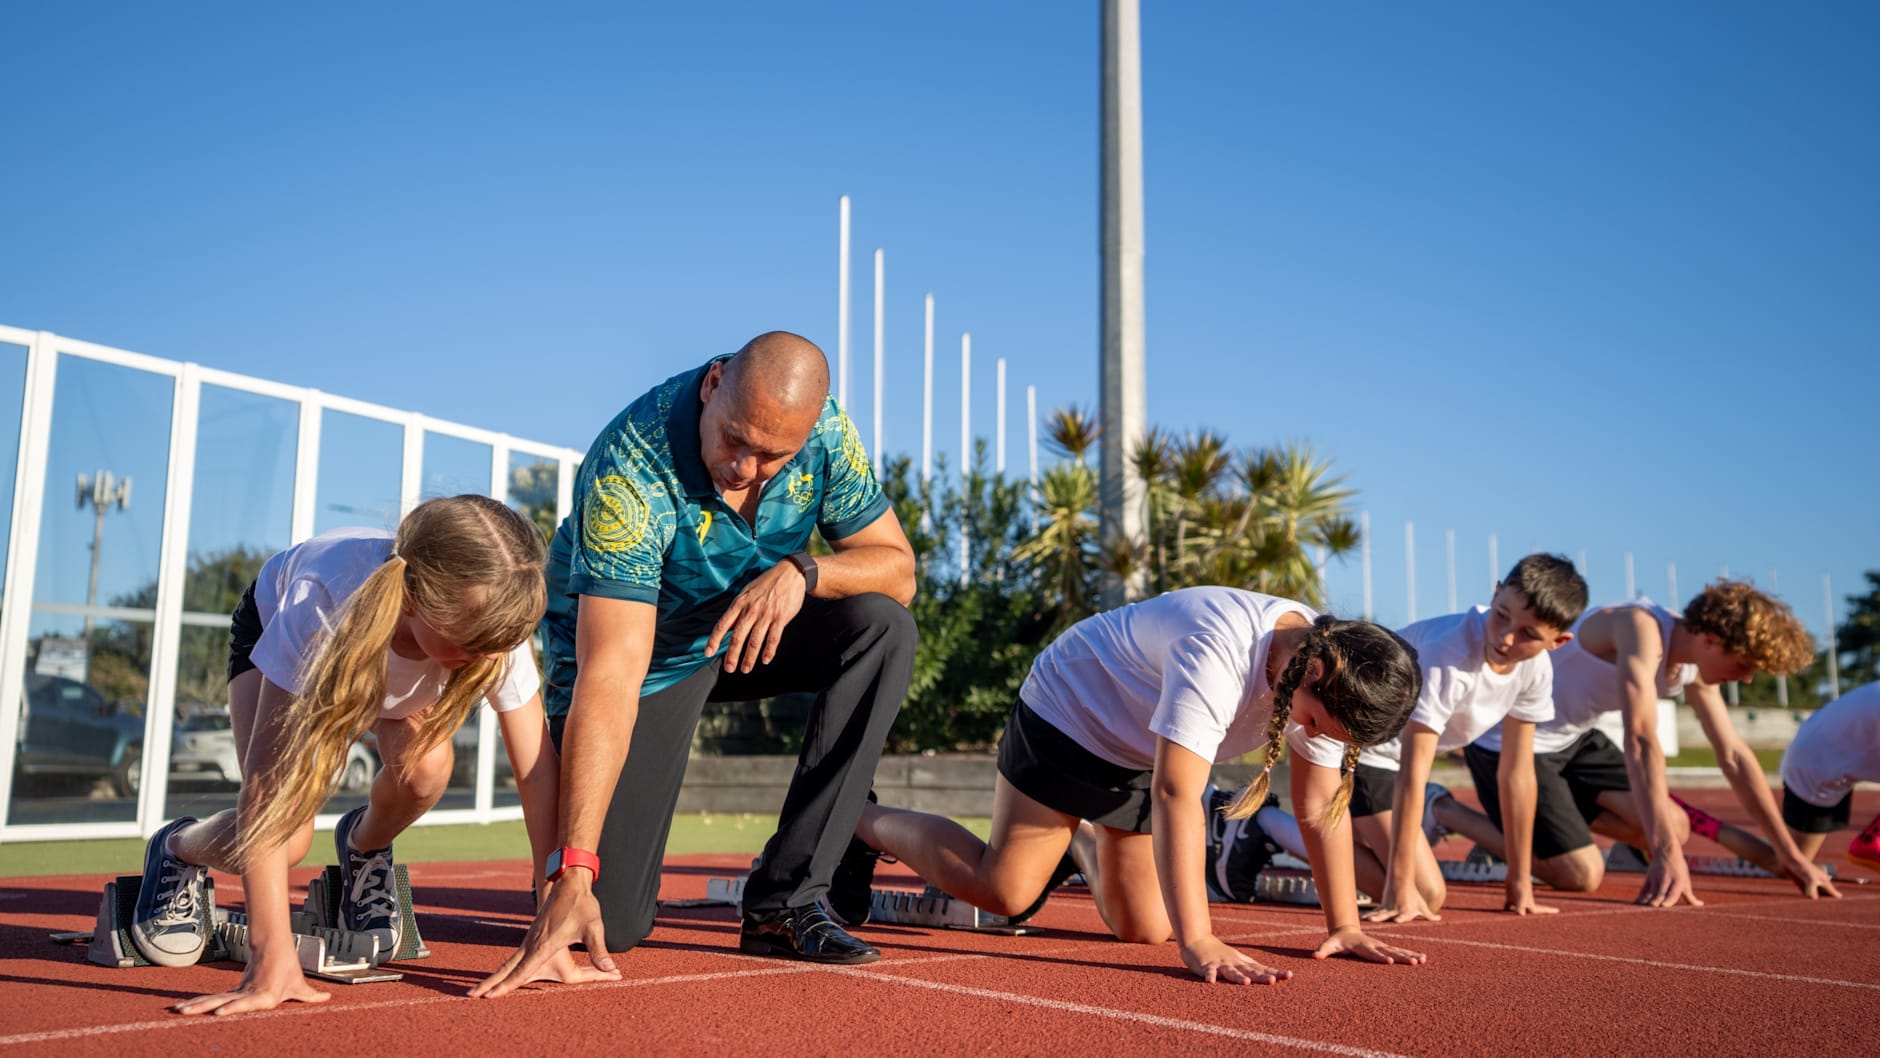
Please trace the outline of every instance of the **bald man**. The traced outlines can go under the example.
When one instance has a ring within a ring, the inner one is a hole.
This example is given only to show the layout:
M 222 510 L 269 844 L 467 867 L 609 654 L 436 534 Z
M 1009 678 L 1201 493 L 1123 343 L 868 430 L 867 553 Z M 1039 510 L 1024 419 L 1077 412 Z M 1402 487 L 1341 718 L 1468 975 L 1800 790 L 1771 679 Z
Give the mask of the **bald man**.
M 804 691 L 817 694 L 777 828 L 746 885 L 740 947 L 746 953 L 838 963 L 872 962 L 880 953 L 847 933 L 827 912 L 823 897 L 859 820 L 886 735 L 910 683 L 917 632 L 906 606 L 915 592 L 914 554 L 874 475 L 852 422 L 828 394 L 828 364 L 818 347 L 797 335 L 773 331 L 720 358 L 669 379 L 631 404 L 595 439 L 576 480 L 573 511 L 554 537 L 547 569 L 551 601 L 543 621 L 545 685 L 551 732 L 562 754 L 561 849 L 548 861 L 552 884 L 524 946 L 476 992 L 497 996 L 540 975 L 552 952 L 582 940 L 603 969 L 647 936 L 653 926 L 663 853 L 695 729 L 706 701 L 742 701 Z M 812 531 L 820 531 L 834 554 L 811 558 L 806 550 Z

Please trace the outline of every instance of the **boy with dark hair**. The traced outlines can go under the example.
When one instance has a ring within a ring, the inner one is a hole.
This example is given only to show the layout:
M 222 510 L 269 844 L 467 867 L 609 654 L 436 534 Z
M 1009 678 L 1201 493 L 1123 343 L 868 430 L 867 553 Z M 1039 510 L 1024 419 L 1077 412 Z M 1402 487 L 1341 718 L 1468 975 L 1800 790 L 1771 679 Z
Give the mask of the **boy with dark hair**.
M 1731 726 L 1719 686 L 1761 672 L 1792 674 L 1806 666 L 1815 654 L 1810 636 L 1786 605 L 1743 582 L 1720 580 L 1706 587 L 1680 615 L 1644 599 L 1599 608 L 1585 615 L 1573 629 L 1575 639 L 1553 657 L 1555 717 L 1534 731 L 1537 821 L 1532 839 L 1535 874 L 1556 888 L 1590 892 L 1603 882 L 1604 864 L 1592 839 L 1593 830 L 1647 849 L 1652 861 L 1636 902 L 1669 907 L 1683 899 L 1697 906 L 1682 848 L 1691 825 L 1669 796 L 1657 733 L 1657 699 L 1683 691 L 1738 798 L 1774 848 L 1781 868 L 1806 895 L 1838 895 L 1826 875 L 1803 854 L 1783 824 L 1760 764 Z M 1506 816 L 1491 780 L 1511 746 L 1491 730 L 1465 751 L 1486 815 L 1477 814 L 1450 799 L 1439 806 L 1442 826 L 1471 838 L 1492 854 L 1523 843 L 1518 834 L 1503 834 Z M 1592 725 L 1602 712 L 1622 712 L 1626 734 L 1623 753 Z
M 1486 731 L 1500 724 L 1511 746 L 1501 780 L 1517 834 L 1532 827 L 1535 787 L 1530 746 L 1535 723 L 1552 718 L 1552 675 L 1548 653 L 1572 639 L 1568 631 L 1586 604 L 1587 585 L 1567 559 L 1535 553 L 1520 560 L 1497 587 L 1489 607 L 1414 623 L 1398 633 L 1416 649 L 1423 680 L 1420 695 L 1400 738 L 1363 750 L 1358 759 L 1351 802 L 1358 888 L 1380 898 L 1368 919 L 1400 922 L 1437 918 L 1447 892 L 1431 847 L 1443 832 L 1433 824 L 1434 805 L 1451 800 L 1444 788 L 1427 780 L 1436 753 L 1461 748 Z M 1530 871 L 1524 853 L 1508 872 L 1506 909 L 1519 915 L 1552 911 L 1534 904 Z M 1235 848 L 1215 861 L 1218 890 L 1231 893 L 1230 881 L 1247 873 L 1232 863 L 1255 850 L 1265 835 L 1234 835 Z M 1269 812 L 1260 825 L 1272 824 L 1270 837 L 1285 846 L 1289 829 Z

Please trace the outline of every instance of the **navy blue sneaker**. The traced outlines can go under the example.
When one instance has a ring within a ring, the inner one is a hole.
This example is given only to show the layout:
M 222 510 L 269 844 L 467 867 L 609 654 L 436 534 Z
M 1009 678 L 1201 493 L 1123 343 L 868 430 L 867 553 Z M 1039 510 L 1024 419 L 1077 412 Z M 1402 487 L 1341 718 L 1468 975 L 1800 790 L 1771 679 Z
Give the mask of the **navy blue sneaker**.
M 167 850 L 169 836 L 197 820 L 184 816 L 164 826 L 148 841 L 141 884 L 129 932 L 135 948 L 153 964 L 173 967 L 193 965 L 201 959 L 213 926 L 213 912 L 207 893 L 207 868 L 182 861 Z
M 1228 819 L 1224 812 L 1234 799 L 1234 794 L 1211 785 L 1204 789 L 1203 798 L 1208 820 L 1208 852 L 1206 878 L 1210 901 L 1254 903 L 1259 874 L 1282 849 L 1260 827 L 1254 815 L 1239 819 Z M 1270 795 L 1264 807 L 1277 805 L 1277 798 Z
M 369 933 L 377 938 L 380 961 L 392 958 L 402 943 L 402 919 L 392 846 L 367 852 L 352 848 L 350 834 L 367 808 L 362 806 L 343 815 L 335 827 L 334 838 L 341 871 L 342 889 L 339 898 L 339 928 L 354 932 Z

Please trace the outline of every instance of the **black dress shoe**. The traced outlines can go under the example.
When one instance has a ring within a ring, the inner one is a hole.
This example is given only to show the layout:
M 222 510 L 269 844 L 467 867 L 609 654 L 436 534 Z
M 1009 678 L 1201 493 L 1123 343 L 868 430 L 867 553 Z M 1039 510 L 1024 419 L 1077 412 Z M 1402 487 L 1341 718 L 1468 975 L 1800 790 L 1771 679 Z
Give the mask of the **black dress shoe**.
M 843 964 L 872 963 L 880 958 L 880 951 L 849 934 L 831 918 L 826 909 L 820 902 L 760 917 L 745 914 L 740 937 L 740 950 L 745 954 L 790 958 L 822 963 Z

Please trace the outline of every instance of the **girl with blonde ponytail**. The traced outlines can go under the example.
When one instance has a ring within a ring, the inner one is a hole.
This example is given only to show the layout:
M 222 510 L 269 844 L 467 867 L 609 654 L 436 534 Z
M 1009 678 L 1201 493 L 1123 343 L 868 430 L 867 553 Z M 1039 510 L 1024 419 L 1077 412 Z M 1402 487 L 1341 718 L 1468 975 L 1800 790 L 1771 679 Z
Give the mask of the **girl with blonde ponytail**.
M 1358 916 L 1351 840 L 1341 822 L 1357 748 L 1396 736 L 1416 699 L 1421 676 L 1408 644 L 1376 625 L 1322 617 L 1298 602 L 1232 588 L 1202 587 L 1178 591 L 1088 618 L 1068 630 L 1035 659 L 999 748 L 992 834 L 985 843 L 944 817 L 868 804 L 855 836 L 867 848 L 895 856 L 944 892 L 996 913 L 1028 918 L 1063 877 L 1079 869 L 1090 883 L 1100 916 L 1118 938 L 1144 944 L 1176 939 L 1186 968 L 1207 982 L 1272 983 L 1291 976 L 1239 952 L 1212 935 L 1208 912 L 1207 853 L 1211 823 L 1203 807 L 1211 766 L 1263 748 L 1266 769 L 1227 811 L 1237 819 L 1253 815 L 1266 800 L 1270 769 L 1289 743 L 1300 751 L 1291 768 L 1292 799 L 1307 819 L 1306 848 L 1325 907 L 1329 934 L 1314 956 L 1350 954 L 1375 962 L 1422 963 L 1424 956 L 1365 936 Z M 1329 759 L 1313 748 L 1318 734 L 1346 744 Z
M 139 900 L 130 933 L 141 953 L 159 965 L 189 965 L 201 958 L 210 928 L 206 870 L 241 873 L 254 951 L 237 989 L 177 1004 L 178 1012 L 227 1014 L 329 998 L 306 984 L 290 929 L 286 873 L 310 851 L 315 816 L 332 791 L 351 744 L 371 730 L 384 763 L 365 805 L 343 815 L 335 828 L 335 848 L 343 874 L 342 927 L 377 936 L 382 959 L 403 942 L 392 840 L 438 801 L 453 770 L 452 736 L 481 701 L 495 709 L 518 784 L 541 892 L 542 869 L 555 838 L 559 762 L 548 737 L 529 637 L 545 607 L 543 540 L 535 527 L 505 505 L 481 495 L 427 500 L 404 517 L 395 535 L 368 529 L 332 530 L 271 557 L 245 594 L 231 621 L 229 701 L 243 783 L 237 806 L 203 820 L 177 819 L 149 840 Z M 566 958 L 550 971 L 568 981 L 618 976 L 577 968 Z

